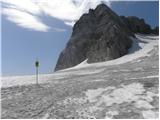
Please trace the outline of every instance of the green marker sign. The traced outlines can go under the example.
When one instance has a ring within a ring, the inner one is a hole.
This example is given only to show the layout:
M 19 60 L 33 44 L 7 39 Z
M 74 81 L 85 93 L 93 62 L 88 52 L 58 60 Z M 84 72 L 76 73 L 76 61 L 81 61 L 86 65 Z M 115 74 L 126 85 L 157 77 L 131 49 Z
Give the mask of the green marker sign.
M 38 72 L 39 62 L 38 59 L 35 63 L 36 71 L 36 83 L 38 86 Z
M 36 67 L 39 67 L 39 61 L 36 61 L 35 64 Z

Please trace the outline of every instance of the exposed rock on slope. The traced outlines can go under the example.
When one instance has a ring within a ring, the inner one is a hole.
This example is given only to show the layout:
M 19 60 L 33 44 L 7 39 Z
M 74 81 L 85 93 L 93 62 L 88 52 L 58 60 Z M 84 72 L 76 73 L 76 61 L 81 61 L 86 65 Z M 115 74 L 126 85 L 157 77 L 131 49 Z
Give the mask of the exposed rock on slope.
M 151 29 L 150 25 L 146 24 L 144 20 L 145 19 L 141 19 L 137 17 L 133 16 L 125 17 L 126 16 L 121 16 L 121 18 L 132 32 L 135 33 L 140 33 L 147 34 L 152 33 L 152 29 Z
M 157 25 L 153 30 L 153 34 L 159 35 L 159 27 Z
M 108 7 L 106 5 L 102 4 L 101 4 L 94 10 L 89 10 L 89 13 L 87 14 L 82 15 L 81 17 L 76 23 L 73 28 L 73 32 L 71 37 L 66 47 L 62 52 L 59 57 L 55 70 L 65 69 L 66 68 L 74 66 L 80 63 L 86 59 L 88 59 L 88 63 L 105 61 L 121 57 L 127 53 L 128 48 L 130 48 L 132 42 L 128 36 L 132 36 L 132 34 L 122 19 Z

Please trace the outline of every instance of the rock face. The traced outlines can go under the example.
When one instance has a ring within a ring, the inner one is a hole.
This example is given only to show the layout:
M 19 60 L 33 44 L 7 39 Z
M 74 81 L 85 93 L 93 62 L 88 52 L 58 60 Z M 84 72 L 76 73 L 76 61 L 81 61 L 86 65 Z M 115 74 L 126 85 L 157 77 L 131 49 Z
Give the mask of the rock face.
M 129 30 L 133 33 L 137 33 L 148 34 L 152 34 L 159 35 L 159 27 L 157 26 L 153 29 L 146 23 L 145 23 L 144 19 L 140 19 L 140 18 L 133 16 L 124 17 L 126 16 L 120 16 L 121 18 L 127 26 Z
M 113 12 L 110 8 L 103 4 L 101 4 L 94 10 L 89 10 L 89 13 L 87 14 L 82 15 L 81 17 L 76 23 L 73 28 L 73 31 L 70 39 L 66 47 L 61 53 L 58 60 L 55 70 L 56 71 L 62 69 L 68 68 L 76 65 L 80 63 L 86 59 L 88 59 L 88 63 L 98 62 L 105 61 L 121 57 L 127 53 L 128 48 L 130 48 L 132 42 L 129 36 L 132 36 L 132 34 L 124 22 L 117 14 Z
M 58 60 L 57 64 L 55 68 L 55 71 L 67 68 L 72 67 L 80 63 L 86 59 L 88 63 L 100 62 L 115 59 L 120 57 L 126 54 L 128 49 L 131 47 L 132 42 L 130 38 L 130 36 L 135 36 L 132 34 L 137 33 L 148 34 L 152 33 L 153 34 L 158 34 L 160 28 L 156 27 L 153 31 L 149 25 L 145 23 L 144 19 L 141 19 L 137 17 L 131 16 L 129 17 L 119 16 L 108 7 L 104 4 L 99 4 L 95 10 L 90 9 L 88 14 L 83 14 L 79 20 L 75 23 L 71 37 L 66 47 L 61 53 Z
M 132 32 L 135 33 L 139 33 L 148 34 L 152 33 L 152 29 L 151 29 L 150 25 L 146 24 L 144 20 L 145 19 L 141 19 L 137 17 L 133 16 L 126 17 L 124 16 L 120 16 L 121 18 Z
M 159 27 L 157 25 L 153 30 L 153 32 L 151 33 L 158 35 L 159 35 Z

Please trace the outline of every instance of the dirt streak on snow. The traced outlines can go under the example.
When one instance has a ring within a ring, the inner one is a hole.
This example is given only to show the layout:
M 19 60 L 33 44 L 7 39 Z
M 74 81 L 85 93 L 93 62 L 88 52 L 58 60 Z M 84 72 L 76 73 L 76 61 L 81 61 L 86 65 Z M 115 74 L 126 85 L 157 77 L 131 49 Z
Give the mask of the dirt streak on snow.
M 158 75 L 152 75 L 154 76 L 150 76 L 140 77 L 130 78 L 128 79 L 127 77 L 127 80 L 140 79 L 144 79 L 148 78 L 146 79 L 153 78 L 158 78 L 160 76 Z

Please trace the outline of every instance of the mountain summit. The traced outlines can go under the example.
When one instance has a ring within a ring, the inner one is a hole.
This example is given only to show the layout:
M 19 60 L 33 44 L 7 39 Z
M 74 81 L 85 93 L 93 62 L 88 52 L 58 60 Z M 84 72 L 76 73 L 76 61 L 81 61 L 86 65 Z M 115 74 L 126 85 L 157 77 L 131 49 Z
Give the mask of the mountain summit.
M 130 36 L 134 36 L 133 34 L 133 30 L 129 29 L 131 23 L 130 22 L 131 20 L 127 18 L 118 16 L 115 12 L 112 11 L 109 7 L 104 4 L 101 4 L 96 7 L 96 9 L 90 9 L 88 13 L 81 16 L 79 20 L 75 23 L 71 37 L 66 47 L 61 53 L 58 60 L 57 64 L 55 68 L 55 71 L 75 66 L 76 65 L 87 59 L 87 63 L 100 62 L 115 59 L 127 54 L 128 49 L 130 48 L 132 44 L 132 39 L 131 41 Z M 128 24 L 124 23 L 127 21 Z

